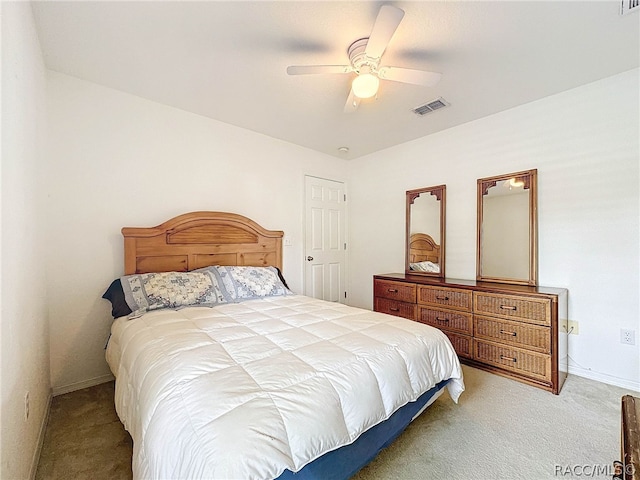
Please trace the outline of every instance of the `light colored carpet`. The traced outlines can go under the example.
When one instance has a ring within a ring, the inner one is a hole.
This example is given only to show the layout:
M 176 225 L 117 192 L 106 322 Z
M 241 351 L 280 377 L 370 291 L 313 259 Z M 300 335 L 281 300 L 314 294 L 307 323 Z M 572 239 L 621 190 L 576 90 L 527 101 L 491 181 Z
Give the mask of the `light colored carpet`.
M 570 375 L 559 396 L 495 375 L 464 366 L 466 390 L 456 406 L 446 393 L 414 422 L 395 442 L 355 476 L 353 480 L 414 479 L 458 479 L 462 480 L 606 478 L 610 479 L 612 474 L 607 470 L 620 455 L 620 401 L 622 396 L 633 392 Z M 37 480 L 88 479 L 127 480 L 131 478 L 131 440 L 119 422 L 113 408 L 113 382 L 54 398 L 37 476 Z
M 612 462 L 620 458 L 620 431 L 621 397 L 632 392 L 576 376 L 569 376 L 559 396 L 487 372 L 464 367 L 466 389 L 457 406 L 445 394 L 426 412 L 413 422 L 402 436 L 359 473 L 353 480 L 378 479 L 442 479 L 479 480 L 502 479 L 563 479 L 586 477 L 585 472 L 602 471 L 594 468 L 612 468 Z M 592 476 L 588 478 L 611 478 L 612 474 Z
M 117 417 L 114 406 L 114 381 L 62 395 L 53 398 L 43 446 L 36 475 L 36 480 L 127 480 L 132 478 L 131 464 L 132 450 L 132 440 Z

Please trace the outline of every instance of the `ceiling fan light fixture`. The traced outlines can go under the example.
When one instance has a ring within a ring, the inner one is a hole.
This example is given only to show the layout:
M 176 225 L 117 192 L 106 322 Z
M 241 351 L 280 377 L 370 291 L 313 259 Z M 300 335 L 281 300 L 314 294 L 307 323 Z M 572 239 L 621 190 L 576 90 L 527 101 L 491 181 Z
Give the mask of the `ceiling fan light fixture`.
M 364 73 L 359 75 L 353 80 L 352 85 L 353 94 L 358 97 L 363 99 L 373 97 L 377 93 L 379 86 L 379 81 L 378 77 L 370 73 Z
M 506 180 L 503 185 L 504 187 L 510 189 L 524 187 L 525 183 L 524 182 L 521 178 L 516 177 Z

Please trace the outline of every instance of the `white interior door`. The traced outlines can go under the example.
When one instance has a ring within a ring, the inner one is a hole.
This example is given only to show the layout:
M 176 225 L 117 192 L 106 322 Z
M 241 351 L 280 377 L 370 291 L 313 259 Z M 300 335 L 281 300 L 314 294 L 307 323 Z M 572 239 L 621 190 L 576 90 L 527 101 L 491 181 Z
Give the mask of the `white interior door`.
M 343 183 L 309 176 L 305 176 L 305 295 L 320 299 L 337 302 L 343 302 L 346 297 L 345 282 L 346 240 L 345 227 L 345 191 Z

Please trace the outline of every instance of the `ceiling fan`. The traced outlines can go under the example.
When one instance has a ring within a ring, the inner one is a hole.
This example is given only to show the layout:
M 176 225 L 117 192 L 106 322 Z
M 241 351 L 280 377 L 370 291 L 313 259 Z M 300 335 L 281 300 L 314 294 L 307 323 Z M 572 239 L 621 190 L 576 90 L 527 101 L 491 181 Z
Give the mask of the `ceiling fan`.
M 287 67 L 287 74 L 292 75 L 319 74 L 348 74 L 353 72 L 357 74 L 352 83 L 350 92 L 344 108 L 344 113 L 350 113 L 357 109 L 361 99 L 373 97 L 377 92 L 380 79 L 424 86 L 434 86 L 440 79 L 442 74 L 433 72 L 390 66 L 380 65 L 381 58 L 391 39 L 404 16 L 404 11 L 391 5 L 383 5 L 380 9 L 369 37 L 357 40 L 349 46 L 348 51 L 350 65 L 304 65 Z

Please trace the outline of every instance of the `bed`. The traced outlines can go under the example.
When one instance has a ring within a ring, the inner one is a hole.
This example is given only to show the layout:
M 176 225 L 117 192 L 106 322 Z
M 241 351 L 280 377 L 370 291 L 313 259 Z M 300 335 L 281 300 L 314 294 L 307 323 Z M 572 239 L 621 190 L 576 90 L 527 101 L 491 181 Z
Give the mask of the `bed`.
M 282 274 L 282 232 L 267 230 L 244 216 L 222 212 L 194 212 L 176 217 L 153 228 L 123 228 L 125 251 L 125 275 L 113 282 L 104 296 L 112 302 L 114 321 L 105 357 L 116 379 L 115 411 L 133 438 L 133 478 L 346 479 L 353 475 L 402 432 L 446 387 L 455 402 L 464 389 L 460 363 L 447 337 L 432 327 L 392 316 L 291 293 Z M 169 280 L 172 295 L 163 293 Z
M 441 247 L 433 239 L 430 235 L 423 233 L 415 233 L 410 235 L 409 246 L 409 264 L 410 270 L 436 273 L 440 273 L 440 265 Z

